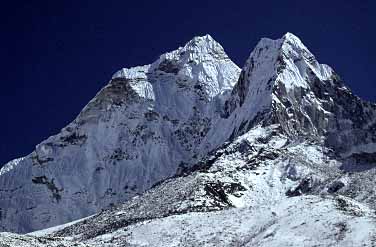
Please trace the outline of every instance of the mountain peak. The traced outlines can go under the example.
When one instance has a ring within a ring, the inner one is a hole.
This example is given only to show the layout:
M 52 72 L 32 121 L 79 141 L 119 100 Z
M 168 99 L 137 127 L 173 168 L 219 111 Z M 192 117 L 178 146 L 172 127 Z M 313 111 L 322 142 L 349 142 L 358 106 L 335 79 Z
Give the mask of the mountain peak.
M 367 129 L 371 118 L 367 114 L 367 109 L 371 107 L 363 103 L 348 90 L 338 75 L 327 65 L 319 63 L 313 55 L 297 36 L 287 32 L 282 38 L 275 40 L 262 38 L 250 55 L 242 71 L 238 82 L 235 86 L 231 98 L 227 101 L 225 117 L 230 117 L 229 123 L 233 126 L 227 129 L 235 129 L 232 136 L 237 135 L 261 122 L 265 124 L 279 124 L 286 133 L 293 136 L 308 135 L 325 139 L 333 147 L 340 152 L 348 152 L 352 146 L 360 145 L 364 141 L 349 134 L 356 127 L 360 133 L 369 133 L 362 129 Z M 348 139 L 349 145 L 344 145 L 342 139 Z
M 179 88 L 191 91 L 199 91 L 200 97 L 209 100 L 222 93 L 227 90 L 231 90 L 236 82 L 241 69 L 234 63 L 230 59 L 225 52 L 222 46 L 209 35 L 207 34 L 203 36 L 197 36 L 187 42 L 184 46 L 170 52 L 165 53 L 160 56 L 158 60 L 149 65 L 121 69 L 113 75 L 112 79 L 122 78 L 133 81 L 130 85 L 142 98 L 151 91 L 153 91 L 153 81 L 170 81 L 178 85 Z M 145 84 L 145 81 L 151 82 Z
M 288 32 L 284 34 L 282 38 L 282 40 L 287 41 L 293 41 L 298 43 L 302 43 L 299 37 L 294 34 L 290 32 Z
M 299 37 L 289 32 L 285 33 L 281 38 L 277 39 L 273 39 L 265 37 L 260 39 L 260 40 L 257 44 L 254 50 L 265 48 L 274 47 L 276 50 L 281 51 L 289 46 L 292 47 L 299 48 L 302 50 L 307 49 Z
M 227 55 L 224 51 L 223 47 L 217 42 L 208 34 L 202 36 L 196 36 L 189 41 L 183 46 L 173 51 L 167 52 L 161 55 L 157 61 L 150 65 L 138 66 L 130 68 L 124 68 L 116 72 L 112 77 L 112 79 L 119 78 L 135 79 L 140 77 L 144 78 L 146 73 L 153 69 L 161 69 L 159 66 L 160 65 L 168 60 L 170 62 L 175 62 L 176 64 L 197 63 L 202 62 L 205 58 L 207 59 L 214 55 L 222 55 L 224 59 L 229 57 Z M 179 68 L 171 68 L 171 72 L 175 71 Z
M 203 36 L 197 36 L 192 39 L 186 43 L 183 47 L 178 48 L 178 49 L 164 54 L 160 56 L 160 59 L 156 63 L 167 60 L 174 61 L 177 63 L 183 64 L 188 63 L 193 64 L 197 64 L 208 61 L 219 60 L 229 60 L 229 58 L 225 52 L 222 46 L 209 35 L 208 34 Z
M 248 80 L 247 86 L 248 90 L 242 92 L 243 94 L 247 91 L 251 92 L 260 91 L 271 91 L 273 87 L 273 81 L 280 81 L 288 91 L 296 87 L 309 89 L 310 85 L 308 85 L 309 77 L 315 76 L 322 80 L 329 80 L 333 75 L 333 71 L 329 66 L 325 65 L 319 64 L 315 57 L 302 42 L 298 37 L 291 33 L 286 33 L 282 38 L 274 40 L 267 38 L 262 38 L 251 53 L 243 69 L 244 76 L 239 80 Z
M 215 54 L 220 54 L 228 58 L 227 54 L 224 51 L 223 47 L 215 40 L 208 34 L 207 34 L 203 36 L 196 36 L 186 43 L 186 44 L 183 48 L 184 50 L 194 52 L 192 53 L 210 54 L 214 55 Z
M 152 64 L 149 70 L 167 75 L 175 75 L 181 86 L 189 88 L 191 87 L 202 88 L 203 93 L 210 99 L 227 90 L 231 90 L 236 82 L 238 76 L 240 72 L 240 68 L 235 64 L 231 60 L 225 52 L 222 46 L 209 35 L 203 36 L 196 36 L 182 47 L 170 52 L 161 55 L 159 59 Z
M 215 41 L 211 35 L 207 34 L 202 36 L 197 36 L 193 37 L 190 41 L 189 40 L 185 46 L 190 47 L 196 46 L 209 47 L 213 44 L 217 44 L 219 43 Z

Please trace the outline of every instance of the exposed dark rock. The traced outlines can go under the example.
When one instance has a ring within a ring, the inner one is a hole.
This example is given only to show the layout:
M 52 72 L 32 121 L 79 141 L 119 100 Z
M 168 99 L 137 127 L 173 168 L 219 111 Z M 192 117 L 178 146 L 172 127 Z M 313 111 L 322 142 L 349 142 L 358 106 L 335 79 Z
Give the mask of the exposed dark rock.
M 341 181 L 336 181 L 334 182 L 329 186 L 327 191 L 329 192 L 327 193 L 335 193 L 344 187 L 346 185 Z
M 347 200 L 342 197 L 336 197 L 335 199 L 337 208 L 347 214 L 354 216 L 362 216 L 363 214 L 361 210 Z
M 177 74 L 179 71 L 179 67 L 172 61 L 166 59 L 159 64 L 158 68 L 159 70 L 164 72 L 167 73 Z
M 110 160 L 119 161 L 126 159 L 129 159 L 129 157 L 122 149 L 118 148 L 114 150 L 112 154 L 111 154 L 109 158 Z
M 154 121 L 158 120 L 160 116 L 159 115 L 157 112 L 153 111 L 149 111 L 145 113 L 144 114 L 145 118 L 149 121 Z
M 73 132 L 73 133 L 67 136 L 64 136 L 60 137 L 60 140 L 65 143 L 72 145 L 81 145 L 86 142 L 87 138 L 87 136 L 86 135 L 82 135 L 78 134 L 75 132 Z
M 49 157 L 42 159 L 41 159 L 37 153 L 33 153 L 35 154 L 31 156 L 32 162 L 33 160 L 33 165 L 42 165 L 49 162 L 54 161 L 54 159 L 50 157 Z
M 311 177 L 307 178 L 306 178 L 301 181 L 298 186 L 292 189 L 289 189 L 286 193 L 287 196 L 290 197 L 300 196 L 307 193 L 311 192 L 312 188 L 313 184 L 312 186 L 313 181 Z
M 211 183 L 205 184 L 204 190 L 206 191 L 207 195 L 214 199 L 216 206 L 223 208 L 233 206 L 231 202 L 228 198 L 228 195 L 231 194 L 236 196 L 240 196 L 239 192 L 247 190 L 239 183 L 226 183 L 219 181 Z
M 54 181 L 54 179 L 49 180 L 46 176 L 37 176 L 39 177 L 34 177 L 32 178 L 32 182 L 35 184 L 41 184 L 46 185 L 46 186 L 52 193 L 53 198 L 58 202 L 62 199 L 61 198 L 60 192 L 61 192 L 65 189 L 58 189 L 55 184 Z

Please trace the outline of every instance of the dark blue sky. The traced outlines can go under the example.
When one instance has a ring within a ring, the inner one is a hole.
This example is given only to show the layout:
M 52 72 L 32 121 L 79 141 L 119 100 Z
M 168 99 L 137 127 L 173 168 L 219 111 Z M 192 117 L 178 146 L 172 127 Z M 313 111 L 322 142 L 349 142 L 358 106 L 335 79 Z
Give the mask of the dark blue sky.
M 113 73 L 119 68 L 151 63 L 161 54 L 182 45 L 196 35 L 210 34 L 223 45 L 228 54 L 241 67 L 260 37 L 278 38 L 288 31 L 298 35 L 322 63 L 326 63 L 332 66 L 358 95 L 369 100 L 376 101 L 375 61 L 376 57 L 376 7 L 374 1 L 336 1 L 332 0 L 320 1 L 267 1 L 263 0 L 253 1 L 180 1 L 176 0 L 150 1 L 137 0 L 133 1 L 84 1 L 41 1 L 35 0 L 6 4 L 2 3 L 0 14 L 1 35 L 0 42 L 1 61 L 0 120 L 0 164 L 31 152 L 36 144 L 51 135 L 56 133 L 73 119 L 98 90 L 105 85 Z

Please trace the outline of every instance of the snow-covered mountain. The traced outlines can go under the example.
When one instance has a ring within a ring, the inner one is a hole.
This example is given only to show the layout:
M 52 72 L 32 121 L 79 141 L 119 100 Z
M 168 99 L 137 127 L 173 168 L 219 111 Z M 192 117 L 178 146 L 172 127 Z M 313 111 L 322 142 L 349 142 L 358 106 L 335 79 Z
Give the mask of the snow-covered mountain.
M 151 65 L 120 70 L 86 107 L 75 120 L 58 134 L 39 144 L 34 152 L 26 157 L 12 161 L 0 170 L 0 225 L 3 231 L 28 232 L 62 224 L 91 215 L 81 220 L 25 236 L 5 233 L 0 235 L 0 240 L 12 247 L 24 242 L 38 246 L 70 246 L 75 244 L 89 246 L 376 246 L 376 188 L 376 104 L 363 101 L 351 93 L 340 78 L 329 66 L 321 64 L 295 35 L 288 33 L 278 40 L 262 39 L 255 48 L 241 71 L 228 57 L 221 46 L 209 36 L 195 38 L 177 50 L 163 55 Z
M 62 129 L 60 133 L 47 139 L 36 147 L 35 151 L 26 157 L 10 162 L 1 170 L 0 186 L 1 230 L 20 232 L 28 232 L 68 222 L 92 214 L 113 204 L 125 201 L 149 188 L 155 183 L 167 177 L 175 174 L 180 167 L 196 162 L 207 151 L 197 148 L 205 139 L 206 134 L 220 116 L 225 100 L 238 77 L 240 70 L 228 57 L 220 45 L 208 35 L 203 37 L 197 37 L 190 41 L 183 47 L 163 55 L 154 64 L 127 69 L 123 69 L 114 74 L 110 82 L 93 98 L 72 123 Z

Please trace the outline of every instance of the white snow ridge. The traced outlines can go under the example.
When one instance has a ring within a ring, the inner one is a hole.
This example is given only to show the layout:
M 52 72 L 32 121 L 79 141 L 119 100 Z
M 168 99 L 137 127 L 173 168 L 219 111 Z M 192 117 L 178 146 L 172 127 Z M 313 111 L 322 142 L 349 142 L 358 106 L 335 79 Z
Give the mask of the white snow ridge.
M 88 104 L 75 119 L 59 133 L 40 143 L 30 155 L 10 162 L 0 170 L 0 232 L 0 246 L 260 246 L 376 246 L 376 104 L 364 101 L 352 94 L 338 75 L 329 66 L 320 64 L 298 37 L 288 33 L 278 40 L 263 38 L 251 53 L 243 68 L 239 69 L 229 58 L 222 47 L 211 36 L 195 37 L 184 46 L 163 55 L 151 64 L 118 71 L 109 82 Z

